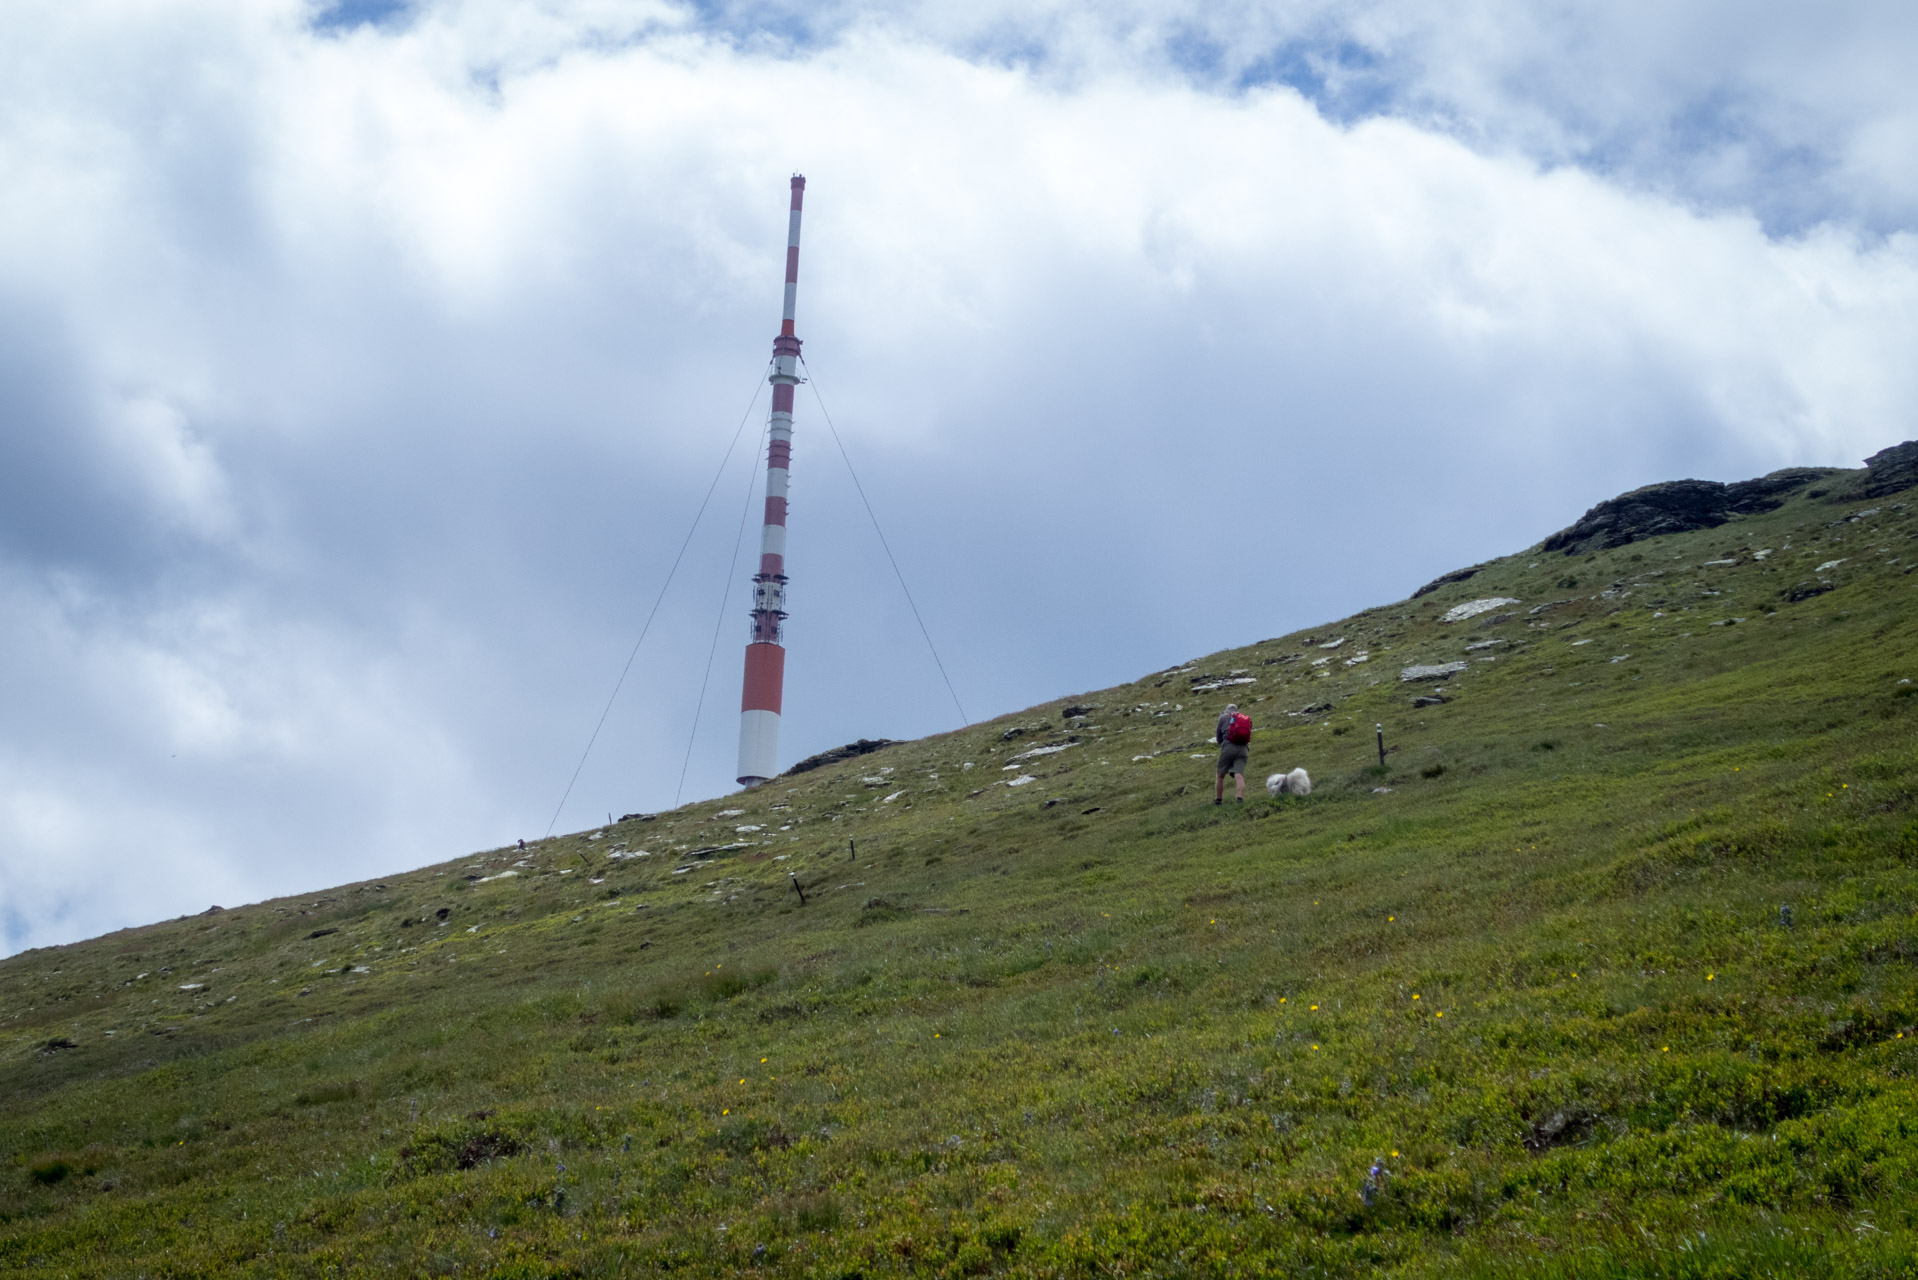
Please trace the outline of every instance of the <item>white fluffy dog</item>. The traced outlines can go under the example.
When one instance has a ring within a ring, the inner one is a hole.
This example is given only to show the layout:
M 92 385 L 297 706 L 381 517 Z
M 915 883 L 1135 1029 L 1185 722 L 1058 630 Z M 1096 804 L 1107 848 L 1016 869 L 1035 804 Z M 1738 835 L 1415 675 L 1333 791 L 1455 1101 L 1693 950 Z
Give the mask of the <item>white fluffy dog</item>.
M 1306 770 L 1301 767 L 1294 769 L 1288 773 L 1275 773 L 1269 776 L 1266 782 L 1267 792 L 1274 797 L 1285 794 L 1301 796 L 1310 796 L 1312 789 L 1312 782 Z

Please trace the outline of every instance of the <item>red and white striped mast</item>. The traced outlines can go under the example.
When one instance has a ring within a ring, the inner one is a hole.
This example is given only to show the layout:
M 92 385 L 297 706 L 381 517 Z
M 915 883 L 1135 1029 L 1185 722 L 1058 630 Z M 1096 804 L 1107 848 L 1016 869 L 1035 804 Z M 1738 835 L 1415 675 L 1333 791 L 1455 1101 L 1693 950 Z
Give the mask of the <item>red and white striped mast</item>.
M 777 775 L 778 741 L 783 692 L 784 649 L 781 643 L 785 607 L 785 543 L 794 395 L 801 344 L 794 331 L 800 229 L 805 177 L 796 174 L 791 180 L 791 198 L 782 324 L 773 346 L 772 394 L 760 562 L 755 575 L 751 633 L 745 656 L 737 783 L 752 788 Z

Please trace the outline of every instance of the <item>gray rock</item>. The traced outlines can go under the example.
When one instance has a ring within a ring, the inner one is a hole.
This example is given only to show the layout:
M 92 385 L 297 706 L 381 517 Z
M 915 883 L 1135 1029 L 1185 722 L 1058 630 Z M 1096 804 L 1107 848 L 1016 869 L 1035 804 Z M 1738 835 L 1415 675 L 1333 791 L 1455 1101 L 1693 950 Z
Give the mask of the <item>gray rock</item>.
M 1505 606 L 1521 603 L 1518 599 L 1505 596 L 1493 596 L 1466 601 L 1452 607 L 1439 617 L 1439 622 L 1449 624 L 1480 616 Z M 1504 620 L 1508 620 L 1512 615 L 1507 614 Z
M 1400 678 L 1402 682 L 1417 682 L 1441 680 L 1468 670 L 1468 664 L 1461 660 L 1447 663 L 1424 665 L 1411 665 L 1401 669 Z

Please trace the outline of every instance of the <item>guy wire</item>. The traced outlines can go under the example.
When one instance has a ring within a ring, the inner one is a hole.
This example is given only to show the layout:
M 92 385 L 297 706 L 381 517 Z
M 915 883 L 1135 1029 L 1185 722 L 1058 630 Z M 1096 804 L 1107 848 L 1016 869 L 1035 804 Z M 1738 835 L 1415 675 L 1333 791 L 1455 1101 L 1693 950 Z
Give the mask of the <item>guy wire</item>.
M 689 765 L 718 642 L 723 628 L 726 606 L 730 599 L 738 557 L 757 484 L 757 465 L 749 474 L 746 496 L 732 557 L 725 580 L 725 587 L 699 695 L 674 803 L 678 807 Z M 770 431 L 763 428 L 759 441 L 764 442 Z
M 970 722 L 918 609 L 895 556 L 892 551 L 843 443 L 836 430 L 810 369 L 801 355 L 800 361 L 825 420 L 882 545 L 894 570 L 912 612 L 964 724 L 969 726 Z
M 545 833 L 549 837 L 590 753 L 658 611 L 721 478 L 746 424 L 749 420 L 760 390 L 766 383 L 766 370 L 771 368 L 770 360 L 757 377 L 753 394 L 717 471 L 706 492 L 636 641 L 606 702 Z

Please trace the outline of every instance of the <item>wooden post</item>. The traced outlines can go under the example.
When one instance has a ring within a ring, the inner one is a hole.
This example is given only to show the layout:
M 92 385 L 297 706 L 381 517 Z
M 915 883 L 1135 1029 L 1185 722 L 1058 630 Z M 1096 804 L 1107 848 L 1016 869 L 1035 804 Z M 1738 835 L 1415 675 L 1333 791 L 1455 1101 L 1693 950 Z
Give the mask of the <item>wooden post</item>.
M 856 861 L 856 839 L 849 837 L 849 855 L 850 859 Z
M 1386 763 L 1385 754 L 1385 746 L 1383 740 L 1382 723 L 1376 724 L 1379 759 L 1380 766 L 1384 767 Z

